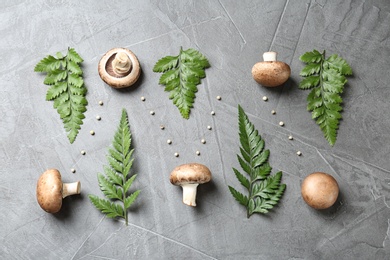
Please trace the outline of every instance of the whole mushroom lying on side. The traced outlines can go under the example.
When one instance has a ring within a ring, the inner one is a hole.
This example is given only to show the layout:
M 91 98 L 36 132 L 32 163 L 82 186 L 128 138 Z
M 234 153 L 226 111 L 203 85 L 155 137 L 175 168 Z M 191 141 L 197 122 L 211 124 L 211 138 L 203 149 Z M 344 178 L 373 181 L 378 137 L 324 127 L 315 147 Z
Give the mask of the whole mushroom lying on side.
M 101 79 L 109 85 L 114 88 L 123 88 L 128 87 L 134 84 L 138 79 L 140 75 L 141 70 L 139 62 L 137 58 L 134 53 L 127 49 L 123 48 L 115 48 L 108 51 L 101 59 L 98 66 L 98 71 Z
M 61 208 L 62 204 L 62 199 L 70 195 L 80 194 L 81 186 L 79 181 L 72 183 L 62 183 L 60 172 L 56 169 L 48 169 L 41 175 L 38 181 L 37 186 L 36 192 L 37 200 L 42 209 L 49 213 L 54 213 L 58 212 Z
M 184 164 L 176 167 L 171 173 L 170 178 L 170 182 L 174 185 L 181 186 L 183 190 L 183 203 L 187 205 L 195 207 L 196 203 L 197 185 L 209 182 L 211 179 L 211 173 L 209 169 L 204 165 L 197 163 L 187 163 L 189 164 Z
M 283 62 L 276 60 L 277 52 L 265 52 L 263 55 L 263 61 L 255 64 L 252 69 L 252 75 L 256 82 L 264 86 L 269 87 L 275 87 L 281 85 L 287 81 L 290 76 L 291 72 L 290 66 Z

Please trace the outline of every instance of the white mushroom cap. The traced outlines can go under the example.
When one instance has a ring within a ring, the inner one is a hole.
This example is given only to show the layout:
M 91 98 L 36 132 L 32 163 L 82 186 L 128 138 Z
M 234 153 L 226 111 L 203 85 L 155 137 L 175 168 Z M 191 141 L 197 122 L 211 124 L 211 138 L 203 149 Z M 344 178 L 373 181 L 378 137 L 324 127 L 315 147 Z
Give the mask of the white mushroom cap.
M 123 88 L 128 87 L 132 85 L 137 81 L 140 76 L 141 70 L 139 62 L 137 58 L 134 53 L 129 50 L 125 48 L 113 48 L 104 55 L 99 62 L 98 69 L 99 74 L 103 81 L 109 85 L 114 88 Z
M 56 213 L 61 209 L 62 205 L 62 199 L 69 195 L 80 194 L 80 188 L 81 190 L 80 182 L 70 183 L 63 184 L 61 178 L 60 172 L 56 169 L 49 169 L 43 173 L 38 180 L 36 192 L 37 200 L 42 209 L 49 213 Z
M 252 69 L 252 75 L 256 82 L 264 86 L 269 87 L 274 87 L 279 86 L 286 82 L 290 76 L 291 72 L 290 66 L 283 62 L 276 60 L 277 52 L 267 52 L 263 54 L 264 61 L 255 64 Z

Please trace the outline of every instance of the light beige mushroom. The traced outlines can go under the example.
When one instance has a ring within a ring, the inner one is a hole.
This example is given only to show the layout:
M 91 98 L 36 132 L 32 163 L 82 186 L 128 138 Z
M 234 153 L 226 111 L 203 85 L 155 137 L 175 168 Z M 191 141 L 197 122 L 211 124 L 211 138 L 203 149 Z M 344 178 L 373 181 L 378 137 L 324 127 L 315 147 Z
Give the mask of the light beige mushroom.
M 252 69 L 252 75 L 256 82 L 264 86 L 269 87 L 274 87 L 279 86 L 283 84 L 287 81 L 291 74 L 291 70 L 289 65 L 276 59 L 277 53 L 275 52 L 265 52 L 263 55 L 263 61 L 255 64 Z
M 337 181 L 330 175 L 326 173 L 320 172 L 314 172 L 306 177 L 303 182 L 301 188 L 301 193 L 304 200 L 310 207 L 317 209 L 326 209 L 332 206 L 336 201 L 338 197 L 339 193 L 339 189 Z
M 129 50 L 125 48 L 115 48 L 108 51 L 101 59 L 98 66 L 98 70 L 99 74 L 103 81 L 109 85 L 114 88 L 123 88 L 128 87 L 134 84 L 138 79 L 140 75 L 141 71 L 140 65 L 138 60 L 134 53 Z
M 60 172 L 56 169 L 48 169 L 41 175 L 38 181 L 37 186 L 36 192 L 37 200 L 42 209 L 49 213 L 54 213 L 58 212 L 61 208 L 62 204 L 62 199 L 70 195 L 80 194 L 81 186 L 79 181 L 72 183 L 62 183 Z
M 187 205 L 195 207 L 196 203 L 197 185 L 209 182 L 211 179 L 211 173 L 209 169 L 204 165 L 197 163 L 187 163 L 189 164 L 184 164 L 176 167 L 171 173 L 170 178 L 170 182 L 174 185 L 181 186 L 183 190 L 183 203 Z

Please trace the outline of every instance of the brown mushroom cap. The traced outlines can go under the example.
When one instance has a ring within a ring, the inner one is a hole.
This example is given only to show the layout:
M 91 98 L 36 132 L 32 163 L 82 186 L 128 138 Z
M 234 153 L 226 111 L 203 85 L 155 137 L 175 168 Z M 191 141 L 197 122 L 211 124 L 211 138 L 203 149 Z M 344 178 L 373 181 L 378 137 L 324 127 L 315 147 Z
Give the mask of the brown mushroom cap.
M 55 169 L 49 169 L 43 173 L 40 177 L 37 184 L 37 191 L 36 189 L 37 200 L 42 209 L 49 213 L 54 213 L 58 212 L 61 208 L 62 204 L 62 183 L 61 176 L 59 171 Z
M 252 75 L 256 82 L 264 86 L 269 87 L 274 87 L 279 86 L 286 82 L 290 76 L 291 72 L 290 66 L 284 62 L 278 61 L 262 61 L 264 62 L 259 62 L 254 65 L 252 69 Z
M 210 171 L 205 165 L 197 163 L 187 163 L 189 164 L 184 164 L 176 167 L 171 173 L 170 178 L 170 182 L 175 185 L 179 185 L 187 183 L 196 183 L 201 184 L 209 182 L 211 179 L 211 173 Z
M 316 209 L 325 209 L 330 207 L 336 202 L 339 193 L 339 189 L 337 181 L 330 175 L 326 173 L 320 172 L 314 172 L 306 177 L 303 182 L 301 188 L 302 197 L 307 204 L 312 207 Z
M 98 69 L 99 74 L 103 81 L 109 85 L 114 88 L 123 88 L 128 87 L 134 84 L 138 79 L 140 75 L 141 70 L 139 62 L 137 58 L 134 53 L 129 50 L 125 48 L 113 48 L 104 55 L 99 62 Z M 131 62 L 130 70 L 122 75 L 116 74 L 112 65 L 112 61 L 114 60 L 117 53 L 123 53 L 127 54 L 127 55 Z

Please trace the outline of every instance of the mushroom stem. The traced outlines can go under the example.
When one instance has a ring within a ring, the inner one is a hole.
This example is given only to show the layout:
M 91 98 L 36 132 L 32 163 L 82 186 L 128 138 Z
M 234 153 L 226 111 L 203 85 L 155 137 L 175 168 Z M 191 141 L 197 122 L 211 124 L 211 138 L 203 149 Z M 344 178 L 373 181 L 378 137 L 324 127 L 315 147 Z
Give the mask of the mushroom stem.
M 132 63 L 130 59 L 126 53 L 122 51 L 116 54 L 114 59 L 112 62 L 112 66 L 115 73 L 120 76 L 124 76 L 130 71 L 132 67 Z
M 263 60 L 266 61 L 276 61 L 277 53 L 275 52 L 266 52 L 264 53 L 263 54 Z
M 80 194 L 81 189 L 81 185 L 79 181 L 71 183 L 63 183 L 63 187 L 62 196 L 64 198 L 71 195 Z
M 197 186 L 200 184 L 196 183 L 187 183 L 181 185 L 183 190 L 183 203 L 187 205 L 195 207 L 196 206 L 196 202 Z

